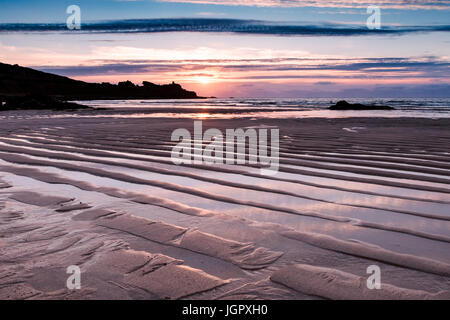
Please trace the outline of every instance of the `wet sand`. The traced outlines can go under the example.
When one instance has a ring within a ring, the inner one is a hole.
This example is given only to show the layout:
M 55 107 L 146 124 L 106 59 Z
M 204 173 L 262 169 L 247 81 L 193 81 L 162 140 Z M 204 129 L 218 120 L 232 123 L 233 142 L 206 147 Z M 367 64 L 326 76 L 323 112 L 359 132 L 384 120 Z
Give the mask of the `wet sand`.
M 203 119 L 204 130 L 272 126 L 280 128 L 280 169 L 275 176 L 262 176 L 258 167 L 235 165 L 174 165 L 170 158 L 172 130 L 179 128 L 193 129 L 193 121 L 189 119 L 89 118 L 34 118 L 15 114 L 0 125 L 0 299 L 450 299 L 450 119 L 387 118 L 299 119 Z M 367 269 L 372 264 L 381 268 L 381 290 L 366 290 Z M 81 267 L 81 290 L 68 290 L 66 268 L 72 265 Z

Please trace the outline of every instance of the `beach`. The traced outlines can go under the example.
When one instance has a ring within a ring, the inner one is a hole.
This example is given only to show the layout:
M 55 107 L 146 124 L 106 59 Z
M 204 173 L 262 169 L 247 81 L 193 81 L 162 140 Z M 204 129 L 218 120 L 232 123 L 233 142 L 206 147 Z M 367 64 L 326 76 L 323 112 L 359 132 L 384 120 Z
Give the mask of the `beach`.
M 76 113 L 37 111 L 11 111 L 2 113 L 3 121 L 0 132 L 0 299 L 284 299 L 450 299 L 450 119 L 445 117 L 385 116 L 374 116 L 318 117 L 314 110 L 308 117 L 281 117 L 279 107 L 268 108 L 266 117 L 248 110 L 245 115 L 220 105 L 219 111 L 192 108 L 160 108 L 160 114 L 180 112 L 178 116 L 161 117 L 158 112 L 141 113 L 127 109 L 88 110 Z M 279 169 L 275 175 L 262 175 L 258 165 L 218 164 L 174 164 L 171 157 L 173 131 L 181 127 L 193 131 L 193 112 L 205 129 L 215 128 L 224 132 L 229 128 L 279 128 Z M 78 266 L 81 271 L 81 288 L 73 291 L 66 286 L 68 266 Z M 369 265 L 381 269 L 381 289 L 372 290 L 366 287 Z

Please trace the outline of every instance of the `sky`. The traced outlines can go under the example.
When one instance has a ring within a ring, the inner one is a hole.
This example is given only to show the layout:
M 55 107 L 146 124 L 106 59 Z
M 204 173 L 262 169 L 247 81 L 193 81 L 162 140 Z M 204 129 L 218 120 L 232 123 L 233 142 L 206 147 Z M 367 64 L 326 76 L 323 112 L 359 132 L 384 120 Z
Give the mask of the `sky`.
M 160 84 L 174 81 L 202 96 L 231 97 L 331 97 L 393 97 L 450 97 L 450 0 L 230 0 L 98 0 L 62 1 L 0 0 L 0 62 L 21 65 L 90 82 L 114 82 L 129 80 L 139 83 L 145 80 Z M 69 30 L 65 22 L 70 15 L 66 11 L 70 5 L 78 5 L 81 11 L 81 30 Z M 380 29 L 368 29 L 367 20 L 373 13 L 366 12 L 369 5 L 377 5 L 380 13 Z

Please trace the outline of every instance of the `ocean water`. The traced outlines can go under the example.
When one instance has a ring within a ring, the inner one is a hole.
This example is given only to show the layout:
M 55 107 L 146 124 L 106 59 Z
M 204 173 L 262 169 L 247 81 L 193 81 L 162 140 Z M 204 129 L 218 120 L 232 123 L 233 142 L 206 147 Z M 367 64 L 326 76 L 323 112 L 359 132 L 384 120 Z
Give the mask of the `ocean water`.
M 379 99 L 345 99 L 352 103 L 383 105 L 393 106 L 396 110 L 354 111 L 332 111 L 327 108 L 341 99 L 317 98 L 285 99 L 281 98 L 271 99 L 251 99 L 231 98 L 229 99 L 173 100 L 104 100 L 80 101 L 80 103 L 94 107 L 104 109 L 97 116 L 132 117 L 169 117 L 192 118 L 250 118 L 254 117 L 271 118 L 292 118 L 315 117 L 333 118 L 354 117 L 413 117 L 436 118 L 450 118 L 450 98 L 391 99 L 387 98 Z

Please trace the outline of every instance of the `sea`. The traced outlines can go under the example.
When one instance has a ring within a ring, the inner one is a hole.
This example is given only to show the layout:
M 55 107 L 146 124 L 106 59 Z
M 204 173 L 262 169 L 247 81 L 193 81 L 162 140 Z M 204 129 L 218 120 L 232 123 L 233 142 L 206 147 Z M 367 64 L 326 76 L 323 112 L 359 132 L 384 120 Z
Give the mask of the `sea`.
M 364 98 L 354 99 L 312 98 L 308 99 L 302 98 L 246 98 L 228 98 L 226 99 L 162 100 L 103 100 L 81 101 L 77 102 L 96 108 L 101 108 L 104 112 L 95 116 L 108 117 L 165 117 L 196 118 L 204 119 L 209 118 L 306 118 L 314 117 L 327 118 L 366 117 L 407 117 L 430 118 L 450 118 L 450 98 L 430 98 L 398 99 L 382 98 L 370 99 Z M 341 99 L 353 103 L 359 103 L 369 105 L 388 105 L 396 110 L 348 111 L 334 111 L 327 109 Z

